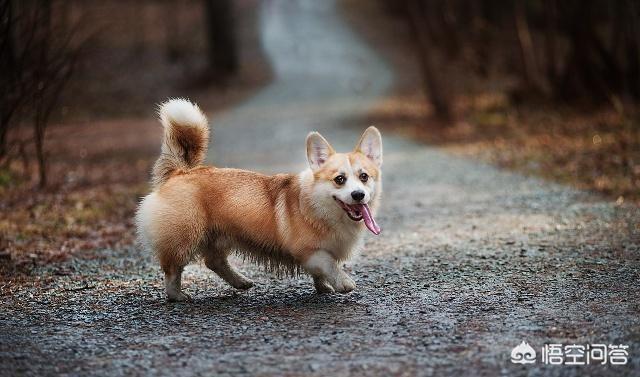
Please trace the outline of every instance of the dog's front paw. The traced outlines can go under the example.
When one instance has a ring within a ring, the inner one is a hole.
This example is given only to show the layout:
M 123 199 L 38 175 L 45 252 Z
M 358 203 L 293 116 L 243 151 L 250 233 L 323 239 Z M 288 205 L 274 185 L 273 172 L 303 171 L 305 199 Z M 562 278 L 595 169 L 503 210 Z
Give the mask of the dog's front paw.
M 169 302 L 185 302 L 192 301 L 191 297 L 185 293 L 181 291 L 173 291 L 171 292 L 167 292 L 167 297 Z
M 251 288 L 254 286 L 254 282 L 248 279 L 243 279 L 235 282 L 234 281 L 233 287 L 237 289 L 246 290 Z
M 320 294 L 329 293 L 334 293 L 335 291 L 333 287 L 326 281 L 322 279 L 320 279 L 314 278 L 314 284 L 316 291 L 316 293 Z
M 344 275 L 338 278 L 333 286 L 336 292 L 341 293 L 347 293 L 352 291 L 356 288 L 356 284 L 352 278 L 345 274 Z

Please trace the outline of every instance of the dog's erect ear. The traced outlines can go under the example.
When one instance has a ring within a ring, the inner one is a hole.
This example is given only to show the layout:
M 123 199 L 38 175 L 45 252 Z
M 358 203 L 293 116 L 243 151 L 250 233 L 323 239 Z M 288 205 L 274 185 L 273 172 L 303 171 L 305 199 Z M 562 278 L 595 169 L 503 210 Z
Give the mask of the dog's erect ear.
M 367 156 L 370 159 L 379 167 L 382 165 L 382 144 L 381 135 L 377 128 L 373 126 L 371 126 L 365 130 L 358 143 L 355 150 L 356 152 L 360 152 Z
M 330 145 L 325 138 L 316 132 L 312 132 L 308 134 L 306 141 L 306 148 L 307 156 L 310 168 L 314 171 L 320 168 L 328 159 L 331 155 L 335 153 L 334 149 Z

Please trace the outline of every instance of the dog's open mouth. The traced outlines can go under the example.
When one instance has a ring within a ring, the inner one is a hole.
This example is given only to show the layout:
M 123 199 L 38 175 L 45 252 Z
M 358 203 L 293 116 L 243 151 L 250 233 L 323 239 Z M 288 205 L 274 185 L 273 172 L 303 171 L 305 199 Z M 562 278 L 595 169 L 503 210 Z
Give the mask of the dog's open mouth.
M 351 205 L 345 203 L 334 196 L 334 199 L 346 213 L 351 220 L 356 221 L 364 220 L 365 225 L 373 234 L 377 235 L 381 233 L 381 228 L 378 226 L 370 212 L 369 208 L 367 204 L 355 204 Z

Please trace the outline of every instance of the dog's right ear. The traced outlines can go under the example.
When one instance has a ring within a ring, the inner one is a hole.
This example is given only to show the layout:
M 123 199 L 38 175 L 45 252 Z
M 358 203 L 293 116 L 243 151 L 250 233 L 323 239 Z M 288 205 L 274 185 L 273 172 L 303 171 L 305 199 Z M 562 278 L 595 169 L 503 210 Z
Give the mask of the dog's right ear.
M 336 152 L 334 150 L 330 145 L 325 138 L 316 132 L 312 132 L 308 134 L 306 141 L 306 149 L 307 157 L 310 168 L 314 171 L 318 170 L 328 159 L 332 155 Z

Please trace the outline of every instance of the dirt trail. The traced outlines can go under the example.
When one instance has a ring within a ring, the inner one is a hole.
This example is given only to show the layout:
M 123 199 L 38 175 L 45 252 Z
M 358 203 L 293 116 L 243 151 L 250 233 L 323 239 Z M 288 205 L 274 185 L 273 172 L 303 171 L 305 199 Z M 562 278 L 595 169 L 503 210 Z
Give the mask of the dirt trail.
M 590 194 L 495 169 L 477 162 L 455 158 L 442 152 L 383 132 L 385 194 L 378 222 L 384 229 L 379 237 L 368 236 L 364 252 L 346 266 L 359 286 L 349 295 L 315 295 L 309 278 L 278 279 L 249 264 L 237 263 L 258 285 L 247 292 L 236 292 L 200 265 L 189 266 L 183 284 L 196 301 L 188 304 L 169 304 L 164 301 L 160 270 L 150 256 L 138 250 L 99 250 L 61 266 L 45 267 L 32 285 L 2 298 L 0 314 L 0 374 L 135 375 L 412 375 L 531 375 L 633 375 L 640 371 L 639 212 L 637 207 L 615 205 Z M 339 149 L 351 148 L 367 124 L 354 126 L 393 84 L 393 70 L 349 29 L 331 1 L 269 2 L 262 3 L 263 43 L 275 70 L 275 81 L 244 103 L 215 117 L 210 159 L 215 165 L 251 168 L 266 172 L 295 171 L 304 167 L 304 137 L 312 128 L 321 132 Z M 578 344 L 599 343 L 630 345 L 630 363 L 625 366 L 544 366 L 539 356 L 536 364 L 523 366 L 510 363 L 510 350 L 524 339 L 538 350 L 546 343 Z

